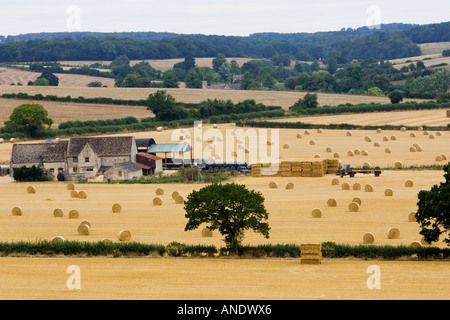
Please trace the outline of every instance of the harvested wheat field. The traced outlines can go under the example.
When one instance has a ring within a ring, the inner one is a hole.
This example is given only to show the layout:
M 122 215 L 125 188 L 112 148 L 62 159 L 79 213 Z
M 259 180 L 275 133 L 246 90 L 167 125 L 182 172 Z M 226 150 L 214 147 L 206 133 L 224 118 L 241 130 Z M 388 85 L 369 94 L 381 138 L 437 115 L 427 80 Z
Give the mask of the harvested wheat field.
M 230 100 L 236 103 L 248 99 L 253 99 L 257 102 L 270 106 L 280 106 L 287 109 L 304 96 L 307 92 L 293 91 L 269 91 L 247 90 L 194 89 L 189 89 L 185 88 L 173 89 L 168 88 L 164 90 L 178 101 L 188 103 L 198 103 L 210 99 L 215 99 Z M 106 88 L 70 87 L 65 86 L 55 87 L 39 87 L 27 86 L 21 87 L 4 85 L 0 87 L 0 94 L 7 93 L 16 93 L 23 92 L 32 95 L 40 94 L 47 95 L 54 95 L 63 97 L 70 96 L 75 97 L 82 96 L 86 98 L 105 97 L 119 99 L 130 99 L 134 100 L 147 99 L 149 95 L 161 89 L 155 88 L 122 88 L 110 87 Z M 359 96 L 355 95 L 318 93 L 318 100 L 320 105 L 327 105 L 334 106 L 347 103 L 357 104 L 364 103 L 390 103 L 389 98 L 385 97 Z M 410 100 L 419 101 L 424 101 L 420 99 L 404 99 L 405 102 Z
M 2 286 L 0 298 L 8 300 L 186 300 L 381 300 L 447 300 L 450 281 L 450 270 L 446 262 L 405 261 L 401 262 L 375 261 L 324 261 L 320 266 L 302 265 L 295 259 L 206 259 L 163 258 L 159 259 L 65 258 L 1 258 L 0 279 Z M 381 288 L 377 290 L 369 290 L 366 283 L 370 275 L 366 270 L 372 265 L 379 266 L 381 274 Z M 70 275 L 66 273 L 67 268 L 73 265 L 80 267 L 81 286 L 79 290 L 68 289 L 66 283 Z M 283 312 L 273 307 L 272 314 Z
M 115 83 L 115 80 L 111 78 L 89 76 L 83 75 L 71 74 L 59 73 L 54 73 L 59 79 L 59 87 L 85 87 L 91 82 L 96 81 L 100 81 L 104 86 L 113 87 Z M 13 82 L 16 86 L 19 83 L 26 87 L 29 81 L 35 81 L 42 73 L 1 67 L 0 70 L 0 85 L 5 86 L 10 86 Z M 20 90 L 24 87 L 18 86 Z
M 139 119 L 155 116 L 154 114 L 145 107 L 139 106 L 125 106 L 101 104 L 93 104 L 71 103 L 47 101 L 8 99 L 0 98 L 0 125 L 7 121 L 15 108 L 23 104 L 35 103 L 40 104 L 48 111 L 48 115 L 54 122 L 52 127 L 57 128 L 60 123 L 73 120 L 75 119 L 80 121 L 95 120 L 101 120 L 122 118 L 130 116 L 133 116 Z

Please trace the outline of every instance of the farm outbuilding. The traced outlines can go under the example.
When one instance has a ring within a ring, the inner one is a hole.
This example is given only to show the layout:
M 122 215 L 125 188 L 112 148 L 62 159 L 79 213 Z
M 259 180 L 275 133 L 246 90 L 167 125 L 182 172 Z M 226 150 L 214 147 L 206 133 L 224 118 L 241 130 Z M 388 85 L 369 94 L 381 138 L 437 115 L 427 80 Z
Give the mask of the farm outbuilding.
M 136 142 L 137 152 L 147 152 L 148 148 L 153 145 L 156 144 L 155 140 L 151 138 L 147 138 L 149 139 L 135 139 Z
M 168 169 L 177 169 L 180 167 L 191 167 L 193 162 L 192 153 L 192 149 L 190 145 L 186 143 L 181 143 L 177 144 L 155 144 L 150 146 L 147 151 L 148 154 L 156 155 L 159 154 L 164 154 L 163 162 L 163 168 L 167 170 Z M 185 153 L 189 153 L 188 157 Z M 168 158 L 168 154 L 171 155 Z
M 108 169 L 104 173 L 104 178 L 108 180 L 114 181 L 121 180 L 129 180 L 136 179 L 140 178 L 143 174 L 142 167 L 131 161 L 129 162 L 119 163 L 114 165 Z
M 163 171 L 163 166 L 162 161 L 163 159 L 157 156 L 149 154 L 144 152 L 141 152 L 136 155 L 136 165 L 140 166 L 142 169 L 144 175 L 157 174 Z

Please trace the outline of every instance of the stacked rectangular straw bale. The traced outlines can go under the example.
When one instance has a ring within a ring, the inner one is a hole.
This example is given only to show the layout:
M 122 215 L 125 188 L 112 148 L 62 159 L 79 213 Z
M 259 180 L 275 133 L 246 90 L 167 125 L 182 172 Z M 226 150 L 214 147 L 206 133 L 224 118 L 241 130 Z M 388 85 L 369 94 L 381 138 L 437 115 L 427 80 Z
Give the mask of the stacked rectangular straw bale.
M 322 177 L 327 174 L 334 174 L 339 169 L 340 161 L 339 159 L 304 159 L 306 160 L 283 161 L 277 166 L 269 163 L 265 164 L 260 164 L 260 163 L 252 165 L 252 176 L 258 177 L 262 176 L 283 177 Z
M 300 246 L 301 260 L 301 264 L 321 264 L 322 256 L 321 248 L 321 244 L 301 244 Z

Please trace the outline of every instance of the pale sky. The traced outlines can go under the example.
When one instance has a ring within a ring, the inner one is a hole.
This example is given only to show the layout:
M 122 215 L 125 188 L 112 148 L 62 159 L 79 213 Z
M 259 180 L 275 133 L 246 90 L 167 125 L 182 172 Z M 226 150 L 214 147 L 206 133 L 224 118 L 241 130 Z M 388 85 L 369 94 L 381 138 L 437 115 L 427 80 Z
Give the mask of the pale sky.
M 207 34 L 246 36 L 257 32 L 277 32 L 284 33 L 334 31 L 349 27 L 354 28 L 364 26 L 397 22 L 402 23 L 428 24 L 450 21 L 450 1 L 446 0 L 409 1 L 401 0 L 363 0 L 359 1 L 349 0 L 339 1 L 325 0 L 305 1 L 283 0 L 240 0 L 216 1 L 196 0 L 192 1 L 132 0 L 123 1 L 115 0 L 106 1 L 102 0 L 62 0 L 58 1 L 40 0 L 20 0 L 12 1 L 0 0 L 0 35 L 15 35 L 27 33 L 81 31 L 108 32 L 144 31 L 167 32 L 190 34 L 194 33 Z

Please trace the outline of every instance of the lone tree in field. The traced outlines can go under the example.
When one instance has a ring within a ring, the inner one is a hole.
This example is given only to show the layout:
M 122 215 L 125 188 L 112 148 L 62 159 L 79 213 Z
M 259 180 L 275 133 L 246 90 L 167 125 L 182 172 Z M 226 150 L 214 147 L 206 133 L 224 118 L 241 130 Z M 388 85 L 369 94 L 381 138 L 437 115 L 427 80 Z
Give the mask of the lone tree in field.
M 252 230 L 263 235 L 265 238 L 269 238 L 269 232 L 270 228 L 267 222 L 268 214 L 264 205 L 264 198 L 262 194 L 253 190 L 248 190 L 245 185 L 232 184 L 212 184 L 190 194 L 185 203 L 186 218 L 189 220 L 185 227 L 185 231 L 197 229 L 203 223 L 209 224 L 208 229 L 212 231 L 217 230 L 224 236 L 224 240 L 227 246 L 230 250 L 234 250 L 240 246 L 244 235 L 244 230 Z
M 388 96 L 392 104 L 397 104 L 403 101 L 403 93 L 399 90 L 393 90 Z
M 429 243 L 438 241 L 441 235 L 444 237 L 444 242 L 450 246 L 450 163 L 444 166 L 444 172 L 445 182 L 433 186 L 430 191 L 423 190 L 418 193 L 419 202 L 418 203 L 418 210 L 415 216 L 421 228 L 420 234 L 423 235 L 425 241 Z
M 7 132 L 21 132 L 25 133 L 28 137 L 35 137 L 39 133 L 46 130 L 46 125 L 48 130 L 53 123 L 52 119 L 48 118 L 48 112 L 42 105 L 38 104 L 24 104 L 14 109 L 10 117 L 10 120 L 5 122 L 5 126 L 4 130 Z

